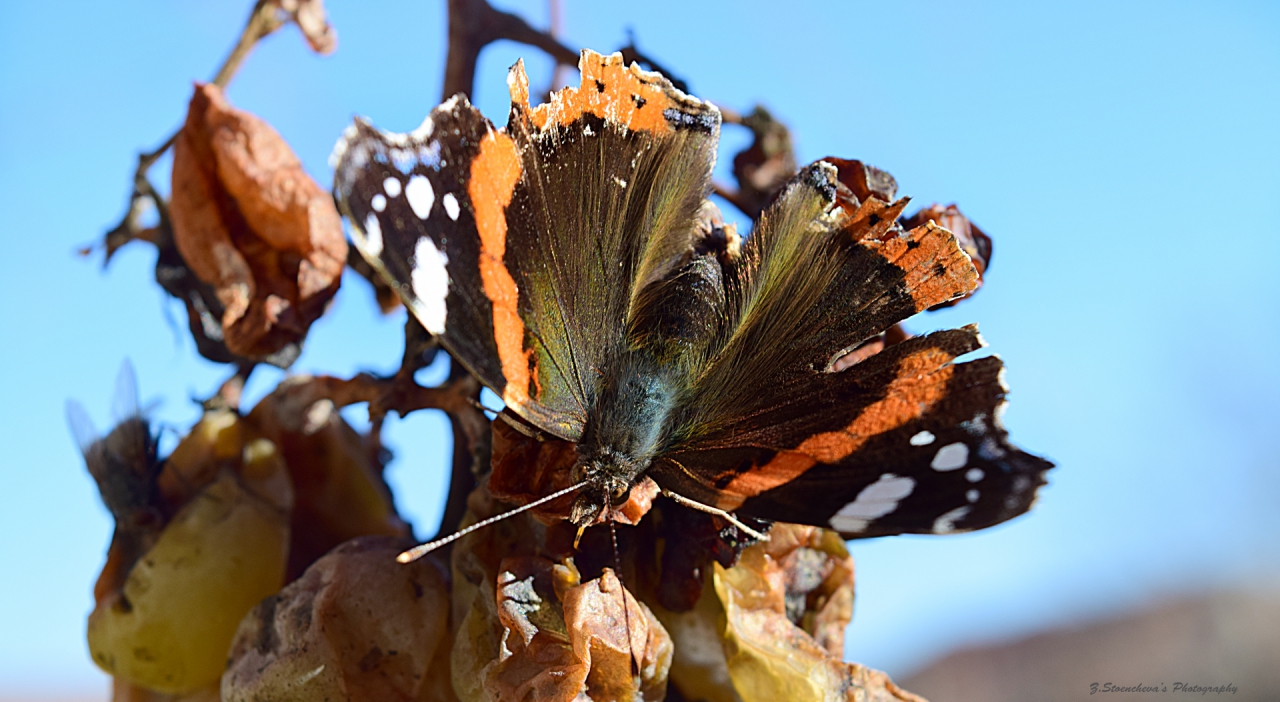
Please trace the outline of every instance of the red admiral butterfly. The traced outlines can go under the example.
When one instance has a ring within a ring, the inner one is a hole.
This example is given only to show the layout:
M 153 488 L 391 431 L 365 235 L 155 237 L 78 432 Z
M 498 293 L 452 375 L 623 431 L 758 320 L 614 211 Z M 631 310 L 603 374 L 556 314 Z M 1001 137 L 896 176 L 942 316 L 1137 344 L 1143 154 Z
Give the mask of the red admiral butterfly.
M 974 326 L 908 339 L 875 353 L 848 355 L 901 319 L 975 290 L 978 271 L 950 232 L 929 222 L 905 232 L 898 222 L 907 201 L 856 196 L 848 186 L 856 162 L 825 158 L 802 169 L 767 209 L 745 242 L 704 216 L 721 120 L 718 108 L 679 91 L 663 76 L 623 65 L 621 57 L 582 52 L 580 87 L 555 93 L 549 103 L 532 108 L 522 62 L 508 73 L 512 104 L 507 128 L 497 129 L 460 95 L 439 106 L 411 134 L 387 134 L 358 119 L 335 148 L 335 193 L 359 249 L 452 355 L 506 402 L 508 409 L 547 433 L 577 443 L 576 481 L 584 481 L 570 516 L 579 527 L 592 523 L 647 475 L 665 490 L 717 508 L 760 518 L 832 527 L 848 538 L 975 530 L 1026 512 L 1051 463 L 1011 446 L 998 418 L 1006 393 L 998 357 L 952 362 L 983 345 Z

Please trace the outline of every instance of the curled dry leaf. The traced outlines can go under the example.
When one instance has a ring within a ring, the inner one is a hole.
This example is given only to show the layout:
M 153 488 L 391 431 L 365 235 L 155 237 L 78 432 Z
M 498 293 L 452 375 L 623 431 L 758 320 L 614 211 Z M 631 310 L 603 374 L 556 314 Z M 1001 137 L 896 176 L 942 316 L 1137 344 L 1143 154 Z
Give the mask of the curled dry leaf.
M 226 651 L 240 619 L 254 604 L 283 585 L 292 495 L 284 462 L 272 442 L 257 438 L 242 444 L 239 470 L 221 470 L 172 517 L 155 544 L 130 570 L 122 589 L 106 594 L 89 617 L 88 642 L 93 660 L 106 671 L 130 683 L 167 694 L 187 694 L 216 682 L 225 663 Z
M 455 690 L 464 702 L 514 699 L 569 700 L 661 699 L 671 658 L 671 641 L 648 608 L 627 593 L 611 570 L 605 568 L 600 577 L 584 583 L 574 562 L 573 525 L 555 519 L 548 525 L 526 511 L 464 537 L 455 543 L 453 553 L 453 620 L 457 625 L 451 664 Z M 504 510 L 483 485 L 473 492 L 465 525 Z M 576 554 L 592 562 L 604 561 L 600 539 L 585 539 Z M 634 677 L 629 651 L 634 654 L 639 675 Z M 627 554 L 625 534 L 618 534 Z
M 989 266 L 993 250 L 991 238 L 962 214 L 955 204 L 944 206 L 934 204 L 904 219 L 902 225 L 912 228 L 932 222 L 947 229 L 954 234 L 962 249 L 970 256 L 978 273 L 978 286 L 981 286 L 985 272 Z M 930 309 L 937 309 L 954 305 L 974 294 L 969 295 L 938 305 Z
M 257 117 L 231 107 L 216 85 L 197 85 L 184 126 L 175 142 L 170 212 L 177 249 L 198 278 L 214 287 L 224 311 L 221 319 L 224 341 L 230 352 L 256 361 L 304 338 L 311 323 L 318 318 L 338 288 L 348 249 L 332 198 L 304 172 L 299 161 L 278 133 Z
M 330 54 L 335 51 L 337 43 L 337 32 L 329 23 L 322 0 L 273 0 L 273 3 L 289 16 L 292 21 L 298 26 L 313 51 L 322 54 Z
M 402 566 L 394 557 L 411 542 L 389 537 L 367 537 L 347 542 L 317 561 L 297 580 L 256 606 L 239 625 L 222 682 L 222 699 L 231 702 L 255 700 L 325 700 L 355 702 L 392 700 L 446 702 L 455 699 L 449 677 L 449 584 L 440 567 L 429 557 Z
M 585 700 L 655 700 L 663 698 L 672 655 L 671 639 L 651 612 L 624 588 L 612 570 L 606 569 L 600 578 L 579 584 L 576 570 L 539 557 L 505 558 L 500 565 L 496 586 L 496 615 L 501 628 L 501 645 L 496 659 L 484 669 L 484 689 L 489 699 L 502 700 L 538 699 L 553 702 Z
M 735 205 L 754 220 L 758 217 L 797 170 L 797 166 L 792 142 L 788 128 L 776 119 L 762 106 L 756 106 L 752 111 L 741 118 L 741 124 L 750 129 L 754 137 L 751 145 L 733 158 L 733 171 L 739 186 Z
M 349 539 L 369 535 L 407 537 L 411 535 L 408 525 L 398 516 L 389 490 L 382 478 L 382 467 L 363 439 L 340 415 L 333 401 L 317 395 L 310 376 L 294 376 L 281 383 L 276 390 L 259 402 L 243 421 L 257 433 L 279 445 L 294 487 L 295 505 L 292 515 L 292 538 L 289 555 L 289 579 L 295 578 L 318 558 Z
M 717 565 L 712 577 L 715 595 L 723 612 L 720 631 L 727 668 L 733 687 L 743 702 L 785 699 L 801 702 L 824 702 L 830 700 L 917 701 L 921 698 L 899 689 L 884 673 L 840 660 L 844 629 L 852 612 L 853 564 L 836 533 L 808 526 L 776 524 L 770 533 L 770 541 L 747 548 L 736 566 L 727 569 Z

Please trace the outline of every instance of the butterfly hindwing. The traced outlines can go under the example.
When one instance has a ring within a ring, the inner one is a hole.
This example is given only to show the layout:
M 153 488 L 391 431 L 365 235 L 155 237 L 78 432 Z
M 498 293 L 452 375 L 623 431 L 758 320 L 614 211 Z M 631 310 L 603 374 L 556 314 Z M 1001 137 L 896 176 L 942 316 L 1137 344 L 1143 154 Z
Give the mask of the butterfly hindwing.
M 931 224 L 905 232 L 893 225 L 902 205 L 875 199 L 850 204 L 832 190 L 833 167 L 820 162 L 802 172 L 767 213 L 749 242 L 738 270 L 731 273 L 729 317 L 736 322 L 679 410 L 675 440 L 650 473 L 663 487 L 717 506 L 764 518 L 834 527 L 849 537 L 980 528 L 1025 512 L 1049 464 L 1009 445 L 996 417 L 1004 395 L 998 358 L 955 364 L 951 361 L 982 346 L 975 329 L 951 330 L 896 344 L 837 373 L 832 363 L 858 344 L 912 314 L 973 290 L 977 273 L 950 233 Z

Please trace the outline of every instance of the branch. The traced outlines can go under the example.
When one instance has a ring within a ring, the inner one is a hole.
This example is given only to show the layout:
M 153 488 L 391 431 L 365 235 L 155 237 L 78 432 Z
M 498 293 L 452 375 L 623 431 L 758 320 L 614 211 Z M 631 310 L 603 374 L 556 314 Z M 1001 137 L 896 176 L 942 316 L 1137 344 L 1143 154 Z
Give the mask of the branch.
M 534 29 L 522 17 L 495 9 L 485 0 L 449 0 L 448 7 L 449 16 L 448 51 L 442 100 L 460 93 L 470 96 L 473 90 L 475 70 L 480 51 L 488 44 L 498 40 L 505 39 L 536 47 L 549 55 L 560 65 L 576 66 L 580 53 L 558 42 L 552 34 Z

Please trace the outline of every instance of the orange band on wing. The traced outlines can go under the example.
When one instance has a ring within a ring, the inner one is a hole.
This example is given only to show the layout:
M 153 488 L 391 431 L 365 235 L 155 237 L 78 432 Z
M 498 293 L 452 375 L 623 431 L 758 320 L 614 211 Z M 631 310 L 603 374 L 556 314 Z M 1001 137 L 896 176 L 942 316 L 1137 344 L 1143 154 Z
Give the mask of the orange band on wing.
M 519 407 L 527 404 L 530 381 L 530 357 L 533 351 L 524 349 L 525 327 L 518 310 L 518 289 L 515 281 L 504 262 L 507 228 L 506 211 L 523 170 L 516 146 L 512 139 L 503 133 L 491 131 L 481 142 L 479 152 L 472 164 L 468 192 L 474 211 L 480 242 L 479 271 L 484 292 L 491 302 L 493 313 L 493 327 L 498 354 L 506 384 L 503 393 L 503 401 L 510 406 Z
M 668 91 L 667 81 L 658 74 L 645 72 L 634 66 L 626 67 L 620 53 L 605 56 L 589 51 L 583 51 L 579 64 L 582 80 L 579 88 L 567 88 L 552 94 L 550 102 L 539 105 L 528 112 L 531 121 L 541 130 L 553 125 L 565 126 L 572 123 L 584 114 L 590 114 L 632 130 L 665 133 L 673 130 L 663 112 L 670 108 L 693 110 L 706 109 L 703 103 L 690 99 L 690 105 L 679 104 Z M 528 109 L 529 94 L 522 64 L 516 64 L 508 80 L 513 103 Z
M 900 363 L 884 397 L 863 409 L 847 426 L 839 430 L 817 434 L 807 439 L 794 449 L 781 451 L 762 467 L 741 474 L 723 488 L 723 492 L 747 497 L 759 494 L 795 479 L 818 463 L 834 464 L 842 461 L 875 436 L 893 430 L 921 417 L 945 394 L 947 384 L 954 370 L 948 364 L 955 356 L 937 348 L 927 348 L 904 358 Z
M 885 241 L 868 241 L 864 244 L 904 271 L 905 277 L 904 284 L 911 294 L 918 312 L 975 291 L 979 284 L 979 275 L 972 260 L 949 231 L 929 222 L 898 237 Z

